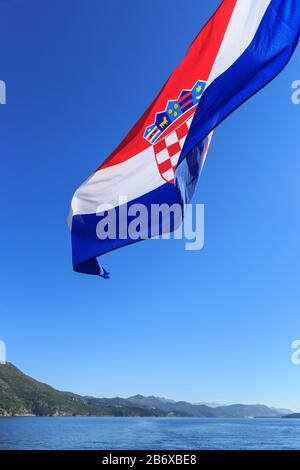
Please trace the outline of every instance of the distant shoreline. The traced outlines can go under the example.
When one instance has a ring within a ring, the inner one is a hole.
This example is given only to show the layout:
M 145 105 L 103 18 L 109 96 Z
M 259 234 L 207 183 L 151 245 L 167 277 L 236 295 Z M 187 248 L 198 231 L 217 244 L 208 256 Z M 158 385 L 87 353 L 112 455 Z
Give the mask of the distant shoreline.
M 81 418 L 122 419 L 142 419 L 169 420 L 199 420 L 224 421 L 231 420 L 235 421 L 242 420 L 248 421 L 253 420 L 274 420 L 291 419 L 295 420 L 300 419 L 300 417 L 286 416 L 274 416 L 270 416 L 262 417 L 264 416 L 252 417 L 208 417 L 186 416 L 129 416 L 107 415 L 31 415 L 27 414 L 21 415 L 0 415 L 0 420 L 6 418 L 11 418 L 9 419 L 18 418 Z
M 149 417 L 164 418 L 238 419 L 273 418 L 291 417 L 296 418 L 300 415 L 288 409 L 271 407 L 261 404 L 249 405 L 240 403 L 228 405 L 224 405 L 204 403 L 190 403 L 186 401 L 176 401 L 161 397 L 153 396 L 134 395 L 127 398 L 116 397 L 112 398 L 99 398 L 91 396 L 83 396 L 70 392 L 60 391 L 47 384 L 40 382 L 25 374 L 12 364 L 8 362 L 0 365 L 0 379 L 1 383 L 0 394 L 0 417 L 115 417 L 138 417 L 145 418 Z

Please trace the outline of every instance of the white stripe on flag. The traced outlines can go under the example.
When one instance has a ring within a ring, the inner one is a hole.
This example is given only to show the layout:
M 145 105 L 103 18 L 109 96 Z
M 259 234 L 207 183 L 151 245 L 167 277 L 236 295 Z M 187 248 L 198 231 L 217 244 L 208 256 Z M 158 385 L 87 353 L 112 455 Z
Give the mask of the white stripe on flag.
M 153 147 L 149 146 L 147 149 L 126 161 L 116 165 L 105 168 L 96 172 L 81 185 L 74 194 L 71 205 L 72 215 L 83 214 L 91 214 L 99 212 L 99 207 L 107 204 L 112 207 L 117 207 L 119 204 L 119 197 L 125 197 L 130 201 L 135 199 L 165 184 L 159 172 L 155 159 Z
M 219 51 L 208 80 L 207 87 L 218 77 L 224 73 L 227 69 L 231 67 L 234 63 L 245 51 L 253 40 L 256 33 L 266 11 L 272 0 L 237 0 L 237 2 Z

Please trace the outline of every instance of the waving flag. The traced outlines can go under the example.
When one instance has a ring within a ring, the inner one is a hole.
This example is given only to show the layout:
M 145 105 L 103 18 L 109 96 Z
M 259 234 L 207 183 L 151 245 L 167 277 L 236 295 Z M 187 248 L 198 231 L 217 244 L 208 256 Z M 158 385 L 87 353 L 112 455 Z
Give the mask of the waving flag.
M 220 6 L 195 39 L 184 59 L 170 77 L 155 100 L 114 152 L 101 165 L 90 178 L 78 188 L 72 199 L 70 217 L 73 257 L 73 266 L 75 271 L 108 277 L 107 273 L 98 263 L 95 257 L 138 240 L 128 233 L 122 236 L 99 238 L 98 233 L 99 221 L 113 213 L 116 229 L 120 227 L 124 206 L 128 210 L 139 202 L 149 208 L 153 204 L 181 204 L 184 212 L 184 205 L 191 201 L 208 149 L 213 130 L 223 119 L 276 76 L 288 62 L 299 40 L 300 18 L 300 0 L 223 0 Z M 154 222 L 150 214 L 148 223 L 151 236 L 163 233 L 162 223 Z M 174 230 L 178 225 L 178 219 L 169 229 Z M 146 238 L 148 234 L 143 234 L 139 239 Z M 127 202 L 121 203 L 124 196 Z

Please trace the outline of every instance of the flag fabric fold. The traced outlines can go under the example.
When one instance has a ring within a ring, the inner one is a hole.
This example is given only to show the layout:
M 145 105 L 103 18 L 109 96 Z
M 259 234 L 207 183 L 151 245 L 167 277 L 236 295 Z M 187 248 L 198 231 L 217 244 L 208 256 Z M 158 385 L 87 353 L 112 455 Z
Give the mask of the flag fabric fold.
M 163 224 L 154 219 L 150 209 L 154 204 L 180 204 L 182 208 L 181 215 L 169 225 L 169 231 L 176 230 L 184 215 L 184 206 L 191 201 L 209 148 L 213 130 L 233 111 L 276 76 L 287 64 L 299 40 L 300 20 L 300 0 L 223 0 L 216 12 L 196 37 L 185 57 L 170 77 L 152 104 L 117 148 L 104 162 L 77 190 L 72 199 L 69 220 L 72 240 L 73 266 L 75 271 L 108 277 L 107 271 L 98 264 L 97 257 L 120 247 L 164 232 Z M 146 233 L 141 233 L 139 237 L 132 237 L 130 231 L 119 236 L 120 229 L 124 233 L 124 224 L 129 227 L 137 203 L 149 208 Z M 99 228 L 104 218 L 114 220 L 115 230 L 114 236 L 99 237 Z

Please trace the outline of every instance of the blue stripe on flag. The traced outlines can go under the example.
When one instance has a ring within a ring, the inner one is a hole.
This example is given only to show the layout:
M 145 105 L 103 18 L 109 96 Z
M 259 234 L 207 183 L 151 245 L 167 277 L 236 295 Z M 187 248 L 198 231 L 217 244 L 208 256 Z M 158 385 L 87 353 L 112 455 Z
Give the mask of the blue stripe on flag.
M 88 214 L 84 215 L 73 215 L 72 226 L 73 265 L 75 271 L 99 275 L 106 278 L 109 274 L 98 264 L 96 257 L 113 250 L 140 240 L 134 240 L 130 238 L 122 239 L 114 239 L 100 240 L 97 236 L 96 231 L 97 223 L 101 220 L 101 216 L 96 214 Z M 148 219 L 149 235 L 152 233 L 157 235 L 162 234 L 162 219 L 157 226 L 152 224 L 150 210 L 152 204 L 167 204 L 169 207 L 178 202 L 178 195 L 175 186 L 166 182 L 160 187 L 134 200 L 128 202 L 127 209 L 134 204 L 142 204 L 147 207 L 149 216 Z M 120 206 L 112 210 L 116 210 L 117 234 L 119 231 L 119 222 Z M 171 231 L 174 231 L 178 226 L 173 225 L 171 220 Z M 130 223 L 130 216 L 127 221 Z M 103 275 L 101 270 L 105 271 Z

